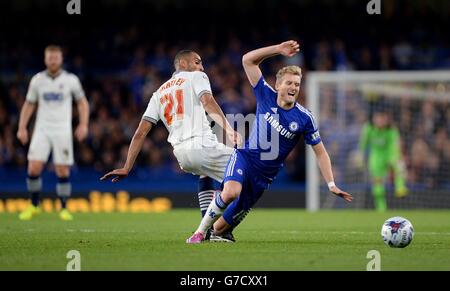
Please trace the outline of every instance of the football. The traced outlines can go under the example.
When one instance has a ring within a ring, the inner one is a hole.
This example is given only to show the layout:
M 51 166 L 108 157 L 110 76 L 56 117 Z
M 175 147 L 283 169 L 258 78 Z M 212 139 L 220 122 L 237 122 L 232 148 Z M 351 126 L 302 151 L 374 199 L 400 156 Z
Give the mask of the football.
M 399 217 L 392 217 L 386 220 L 382 226 L 381 233 L 384 243 L 390 247 L 397 248 L 403 248 L 409 245 L 413 239 L 414 233 L 413 225 L 407 218 Z

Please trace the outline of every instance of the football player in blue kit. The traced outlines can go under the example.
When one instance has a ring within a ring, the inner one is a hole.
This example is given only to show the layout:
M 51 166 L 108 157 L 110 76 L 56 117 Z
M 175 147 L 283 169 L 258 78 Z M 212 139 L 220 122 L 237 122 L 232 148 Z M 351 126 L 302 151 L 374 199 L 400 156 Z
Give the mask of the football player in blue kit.
M 302 74 L 300 68 L 296 66 L 288 66 L 279 70 L 276 76 L 275 90 L 266 82 L 259 67 L 260 63 L 267 58 L 278 55 L 291 57 L 299 52 L 299 45 L 296 41 L 290 40 L 277 45 L 265 47 L 251 51 L 244 55 L 242 60 L 244 69 L 256 97 L 257 103 L 256 116 L 250 136 L 243 149 L 236 149 L 230 157 L 223 182 L 223 189 L 211 202 L 197 230 L 186 242 L 192 244 L 204 242 L 208 229 L 214 224 L 213 234 L 220 235 L 232 229 L 238 225 L 272 182 L 282 167 L 286 158 L 302 136 L 307 144 L 311 145 L 316 156 L 320 170 L 328 185 L 330 192 L 344 199 L 348 202 L 352 202 L 352 196 L 338 188 L 334 181 L 330 158 L 321 140 L 317 124 L 311 112 L 296 102 L 299 94 Z

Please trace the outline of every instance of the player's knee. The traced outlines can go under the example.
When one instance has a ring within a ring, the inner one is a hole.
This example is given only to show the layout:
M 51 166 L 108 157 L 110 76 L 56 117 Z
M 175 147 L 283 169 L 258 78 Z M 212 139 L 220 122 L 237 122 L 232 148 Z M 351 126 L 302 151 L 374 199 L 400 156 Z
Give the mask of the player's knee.
M 225 203 L 229 203 L 236 199 L 238 195 L 234 192 L 226 191 L 222 191 L 221 196 L 223 200 Z
M 28 171 L 28 175 L 34 177 L 40 176 L 41 175 L 41 171 L 35 168 L 29 168 Z
M 43 164 L 42 164 L 38 162 L 30 162 L 28 165 L 28 175 L 31 176 L 35 177 L 40 176 L 43 168 Z
M 233 200 L 234 200 L 238 197 L 240 193 L 240 189 L 237 187 L 224 187 L 224 190 L 223 190 L 221 195 L 223 200 L 228 203 Z
M 67 166 L 56 166 L 55 169 L 56 175 L 61 178 L 64 178 L 69 177 L 70 173 L 70 168 Z

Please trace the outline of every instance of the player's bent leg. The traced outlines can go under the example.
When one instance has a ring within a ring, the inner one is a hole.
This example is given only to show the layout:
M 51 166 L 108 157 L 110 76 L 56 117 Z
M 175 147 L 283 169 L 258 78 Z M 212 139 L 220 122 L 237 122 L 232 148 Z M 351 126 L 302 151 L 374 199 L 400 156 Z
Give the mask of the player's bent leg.
M 58 178 L 58 182 L 56 186 L 56 191 L 59 198 L 61 202 L 61 210 L 59 215 L 62 220 L 67 221 L 73 220 L 72 214 L 67 210 L 66 206 L 68 198 L 71 196 L 71 185 L 69 177 L 70 177 L 70 166 L 64 165 L 55 165 L 56 174 Z
M 223 191 L 222 192 L 220 196 L 221 196 L 223 200 L 227 205 L 237 198 L 240 194 L 242 190 L 242 185 L 239 181 L 229 180 L 225 182 Z
M 245 190 L 242 190 L 238 198 L 235 200 L 227 207 L 222 216 L 214 225 L 214 231 L 212 236 L 211 234 L 211 241 L 217 241 L 236 242 L 232 232 L 243 220 L 250 211 L 252 207 L 258 200 L 262 195 L 264 191 L 264 187 L 259 187 L 255 184 L 251 186 L 247 184 Z
M 227 208 L 222 216 L 216 221 L 211 229 L 212 236 L 209 237 L 211 241 L 231 242 L 235 242 L 236 240 L 233 234 L 234 229 L 241 223 L 245 216 L 239 216 L 240 219 L 234 221 L 229 217 L 232 212 L 233 204 L 237 202 L 234 200 Z M 245 211 L 245 215 L 249 214 L 250 210 Z M 242 197 L 242 190 L 239 198 Z M 233 221 L 231 224 L 226 221 Z
M 214 198 L 208 207 L 207 211 L 194 235 L 189 238 L 186 242 L 191 244 L 194 243 L 200 243 L 205 240 L 206 232 L 222 214 L 230 203 L 239 196 L 242 190 L 246 175 L 246 161 L 237 151 L 233 151 L 233 153 L 230 157 L 224 176 L 224 187 L 222 192 Z
M 34 216 L 42 212 L 39 206 L 40 198 L 40 194 L 42 186 L 42 182 L 41 175 L 44 165 L 44 161 L 38 161 L 32 160 L 34 161 L 29 161 L 28 166 L 27 189 L 30 195 L 32 204 L 19 214 L 19 220 L 30 220 Z
M 193 244 L 200 243 L 205 240 L 206 232 L 220 216 L 221 216 L 228 205 L 230 203 L 237 197 L 238 197 L 242 189 L 242 184 L 236 181 L 229 180 L 224 184 L 224 188 L 222 192 L 213 199 L 208 208 L 206 214 L 203 218 L 198 228 L 195 232 L 191 237 L 187 239 L 186 243 Z

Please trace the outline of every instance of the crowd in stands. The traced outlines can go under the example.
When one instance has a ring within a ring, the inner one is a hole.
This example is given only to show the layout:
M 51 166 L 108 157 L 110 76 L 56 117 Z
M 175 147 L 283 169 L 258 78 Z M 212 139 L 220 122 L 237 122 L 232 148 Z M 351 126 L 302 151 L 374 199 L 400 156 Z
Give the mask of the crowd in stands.
M 92 167 L 101 172 L 122 166 L 126 157 L 128 145 L 152 94 L 173 72 L 173 58 L 178 50 L 188 48 L 198 52 L 211 82 L 213 93 L 225 114 L 250 113 L 255 111 L 256 101 L 242 68 L 241 59 L 244 53 L 256 47 L 288 38 L 297 38 L 301 44 L 301 53 L 293 58 L 276 58 L 263 64 L 263 72 L 269 84 L 274 85 L 276 71 L 284 65 L 298 64 L 303 70 L 303 87 L 309 71 L 400 70 L 450 69 L 450 47 L 441 30 L 432 30 L 441 25 L 439 21 L 428 23 L 429 27 L 404 25 L 410 18 L 417 17 L 417 23 L 425 23 L 429 16 L 423 16 L 405 13 L 401 19 L 396 19 L 403 12 L 394 7 L 394 12 L 382 19 L 383 25 L 377 33 L 372 26 L 360 27 L 355 19 L 336 25 L 339 19 L 322 17 L 320 21 L 314 18 L 319 12 L 310 15 L 310 19 L 296 20 L 306 25 L 295 26 L 294 13 L 285 8 L 277 17 L 278 24 L 267 29 L 263 27 L 242 26 L 242 20 L 238 19 L 230 28 L 221 30 L 223 26 L 202 27 L 199 20 L 194 28 L 187 24 L 188 35 L 177 41 L 177 36 L 182 28 L 178 27 L 166 32 L 142 19 L 138 22 L 98 23 L 93 27 L 73 29 L 67 24 L 64 29 L 49 22 L 33 27 L 24 28 L 16 27 L 1 40 L 0 51 L 0 167 L 26 168 L 26 148 L 17 143 L 16 134 L 19 115 L 32 75 L 44 69 L 43 58 L 43 48 L 52 41 L 60 45 L 65 49 L 65 69 L 75 74 L 80 78 L 90 105 L 89 138 L 83 143 L 75 142 L 76 167 Z M 412 103 L 401 107 L 400 129 L 410 126 L 411 114 L 420 114 L 419 120 L 425 119 L 413 140 L 407 140 L 409 155 L 408 166 L 415 169 L 412 179 L 418 179 L 424 171 L 441 171 L 441 166 L 450 164 L 449 143 L 450 109 L 429 101 L 423 108 L 407 109 Z M 149 134 L 137 162 L 138 166 L 150 168 L 166 165 L 180 171 L 167 140 L 167 130 L 160 124 Z M 286 161 L 286 171 L 293 180 L 304 181 L 305 165 L 304 145 L 300 143 Z M 302 89 L 300 103 L 304 104 L 307 97 Z M 334 35 L 324 32 L 328 29 L 341 32 Z M 314 1 L 308 5 L 309 11 L 315 11 Z M 74 108 L 74 123 L 77 123 L 77 112 Z M 200 36 L 197 40 L 193 32 L 197 30 Z M 217 15 L 220 20 L 227 16 Z

